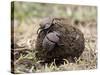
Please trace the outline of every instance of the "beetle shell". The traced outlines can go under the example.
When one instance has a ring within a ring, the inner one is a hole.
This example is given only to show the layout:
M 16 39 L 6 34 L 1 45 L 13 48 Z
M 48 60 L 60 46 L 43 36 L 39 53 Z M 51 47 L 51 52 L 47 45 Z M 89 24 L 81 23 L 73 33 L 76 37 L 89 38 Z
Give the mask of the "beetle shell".
M 55 31 L 48 33 L 43 40 L 43 41 L 42 45 L 44 49 L 50 51 L 54 48 L 56 43 L 58 43 L 60 38 L 57 36 L 60 36 L 60 33 L 58 33 Z

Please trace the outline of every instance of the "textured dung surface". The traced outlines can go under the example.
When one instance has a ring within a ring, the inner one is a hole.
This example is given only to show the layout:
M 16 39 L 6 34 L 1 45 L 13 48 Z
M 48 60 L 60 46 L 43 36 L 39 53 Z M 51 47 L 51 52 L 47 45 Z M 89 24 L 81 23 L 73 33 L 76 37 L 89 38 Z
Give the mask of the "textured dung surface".
M 66 19 L 60 19 L 55 18 L 54 22 L 55 20 L 55 22 L 53 26 L 52 27 L 49 32 L 58 31 L 62 34 L 61 38 L 60 39 L 60 44 L 64 44 L 60 46 L 56 46 L 52 49 L 54 50 L 49 51 L 48 48 L 45 52 L 43 49 L 43 45 L 42 47 L 43 40 L 47 34 L 46 35 L 44 31 L 42 31 L 39 35 L 41 36 L 37 37 L 36 47 L 37 53 L 36 55 L 37 57 L 38 58 L 45 61 L 49 62 L 54 59 L 58 60 L 63 59 L 68 59 L 69 62 L 74 60 L 74 57 L 78 58 L 82 53 L 84 50 L 84 46 L 85 48 L 84 43 L 84 38 L 83 34 L 79 29 L 72 26 L 67 23 L 62 23 L 64 22 L 62 21 Z

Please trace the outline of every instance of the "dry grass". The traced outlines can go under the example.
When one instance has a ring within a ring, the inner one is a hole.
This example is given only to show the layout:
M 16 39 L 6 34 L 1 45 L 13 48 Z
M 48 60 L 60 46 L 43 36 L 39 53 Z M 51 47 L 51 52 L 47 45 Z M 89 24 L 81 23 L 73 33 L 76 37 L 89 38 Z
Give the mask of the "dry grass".
M 85 23 L 84 27 L 80 22 L 77 27 L 84 33 L 85 41 L 85 49 L 83 53 L 79 59 L 75 61 L 77 62 L 75 63 L 70 63 L 65 59 L 64 59 L 66 63 L 63 64 L 59 66 L 59 67 L 55 65 L 55 62 L 52 62 L 49 66 L 48 64 L 42 65 L 39 64 L 40 61 L 36 60 L 35 53 L 36 52 L 35 49 L 35 44 L 36 38 L 37 36 L 36 31 L 39 26 L 38 25 L 37 20 L 34 20 L 34 23 L 33 21 L 30 25 L 29 24 L 27 29 L 27 25 L 24 24 L 26 23 L 22 23 L 22 25 L 16 29 L 15 30 L 15 37 L 13 37 L 17 39 L 15 39 L 15 43 L 19 46 L 24 48 L 17 48 L 13 50 L 16 50 L 19 54 L 20 52 L 20 54 L 17 60 L 14 61 L 15 74 L 16 73 L 23 73 L 40 72 L 46 72 L 61 71 L 78 70 L 83 70 L 96 69 L 97 67 L 97 50 L 96 46 L 97 42 L 96 43 L 97 39 L 96 24 L 95 20 L 93 23 L 93 21 L 85 22 Z M 25 27 L 26 25 L 26 29 Z M 38 65 L 35 65 L 36 64 Z

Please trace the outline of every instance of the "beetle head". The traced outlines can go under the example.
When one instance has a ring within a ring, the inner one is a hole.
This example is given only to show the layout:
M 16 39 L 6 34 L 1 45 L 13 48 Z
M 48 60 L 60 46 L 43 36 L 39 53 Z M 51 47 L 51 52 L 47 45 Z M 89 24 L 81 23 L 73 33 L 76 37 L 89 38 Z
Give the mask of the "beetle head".
M 40 32 L 44 30 L 48 30 L 53 24 L 53 18 L 49 17 L 44 19 L 40 22 L 40 27 L 37 31 L 38 34 L 39 32 L 40 29 Z

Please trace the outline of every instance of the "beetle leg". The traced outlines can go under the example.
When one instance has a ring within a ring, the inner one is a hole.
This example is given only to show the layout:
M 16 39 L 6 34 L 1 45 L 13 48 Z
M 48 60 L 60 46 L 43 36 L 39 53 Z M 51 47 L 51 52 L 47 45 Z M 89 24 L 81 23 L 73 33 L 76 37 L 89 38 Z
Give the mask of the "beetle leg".
M 42 28 L 38 28 L 37 33 L 38 34 L 39 34 L 39 30 Z

